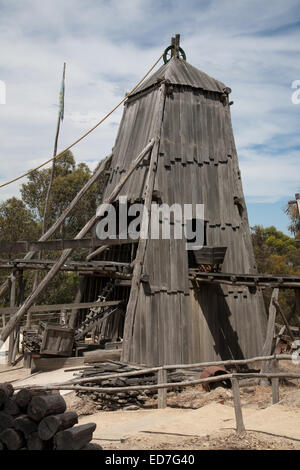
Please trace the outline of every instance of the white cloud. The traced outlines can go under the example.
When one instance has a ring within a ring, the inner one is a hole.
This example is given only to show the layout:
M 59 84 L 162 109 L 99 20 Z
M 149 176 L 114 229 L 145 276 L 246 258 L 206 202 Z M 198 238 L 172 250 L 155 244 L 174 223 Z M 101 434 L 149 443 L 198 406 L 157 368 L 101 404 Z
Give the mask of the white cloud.
M 292 81 L 300 78 L 298 58 L 300 31 L 293 26 L 300 18 L 298 0 L 277 0 L 266 3 L 256 0 L 197 1 L 139 0 L 108 1 L 82 0 L 29 0 L 4 2 L 0 0 L 0 79 L 7 83 L 7 104 L 0 107 L 1 148 L 0 182 L 16 176 L 51 156 L 57 116 L 57 103 L 63 62 L 67 61 L 65 113 L 59 145 L 61 149 L 68 145 L 113 108 L 136 83 L 169 43 L 170 36 L 180 31 L 183 45 L 190 63 L 229 85 L 233 91 L 232 119 L 243 177 L 245 192 L 248 198 L 265 202 L 292 198 L 299 186 L 296 146 L 300 148 L 299 123 L 300 106 L 291 104 Z M 77 161 L 85 161 L 92 167 L 112 149 L 123 107 L 73 150 Z M 23 181 L 0 190 L 0 199 L 16 194 Z

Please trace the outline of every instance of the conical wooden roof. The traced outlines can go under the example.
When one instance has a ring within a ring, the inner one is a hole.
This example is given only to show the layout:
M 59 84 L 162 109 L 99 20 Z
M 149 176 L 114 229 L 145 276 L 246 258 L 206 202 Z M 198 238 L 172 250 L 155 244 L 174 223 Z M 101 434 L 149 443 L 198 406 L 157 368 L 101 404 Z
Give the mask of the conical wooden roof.
M 161 67 L 147 80 L 133 93 L 136 94 L 158 84 L 162 80 L 169 80 L 171 84 L 178 85 L 190 86 L 194 88 L 202 89 L 208 91 L 223 93 L 224 88 L 226 88 L 225 84 L 211 77 L 193 66 L 184 60 L 173 57 L 169 62 Z

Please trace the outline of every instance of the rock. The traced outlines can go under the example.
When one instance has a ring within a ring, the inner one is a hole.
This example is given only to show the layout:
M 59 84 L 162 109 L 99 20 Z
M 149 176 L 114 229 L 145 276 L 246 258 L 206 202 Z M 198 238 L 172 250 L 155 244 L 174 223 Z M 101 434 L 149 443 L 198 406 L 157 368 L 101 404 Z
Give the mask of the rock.
M 131 405 L 124 407 L 123 410 L 128 411 L 135 411 L 140 409 L 140 407 L 136 405 Z
M 252 386 L 254 387 L 246 387 L 241 390 L 242 393 L 248 393 L 246 394 L 254 393 L 256 389 L 256 387 Z

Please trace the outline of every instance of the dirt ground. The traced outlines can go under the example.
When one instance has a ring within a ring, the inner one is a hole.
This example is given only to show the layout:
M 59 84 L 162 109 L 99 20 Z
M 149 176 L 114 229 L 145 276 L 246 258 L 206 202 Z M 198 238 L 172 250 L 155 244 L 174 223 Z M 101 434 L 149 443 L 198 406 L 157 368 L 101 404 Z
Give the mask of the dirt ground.
M 270 385 L 262 386 L 254 383 L 241 385 L 240 389 L 242 409 L 246 432 L 238 437 L 235 432 L 235 417 L 231 390 L 219 387 L 209 392 L 204 391 L 200 385 L 185 388 L 182 392 L 168 392 L 166 409 L 157 409 L 157 398 L 148 399 L 144 408 L 134 411 L 99 411 L 96 403 L 87 397 L 81 398 L 77 397 L 74 392 L 64 395 L 68 408 L 78 412 L 80 423 L 95 422 L 97 426 L 94 436 L 94 442 L 100 444 L 104 449 L 127 450 L 150 449 L 198 450 L 225 449 L 277 449 L 300 450 L 300 380 L 280 382 L 280 402 L 272 406 L 272 390 Z M 51 381 L 56 382 L 69 379 L 69 374 L 61 370 L 29 376 L 29 372 L 19 367 L 8 370 L 0 368 L 0 382 L 12 380 L 15 385 L 19 385 Z M 283 361 L 280 369 L 299 370 L 299 366 L 295 366 L 289 361 Z
M 272 406 L 272 389 L 270 385 L 262 386 L 255 384 L 245 384 L 240 387 L 241 401 L 246 432 L 237 437 L 235 430 L 235 417 L 231 390 L 219 387 L 209 392 L 204 391 L 201 385 L 186 388 L 181 392 L 169 392 L 167 399 L 167 408 L 158 410 L 156 398 L 147 401 L 144 408 L 136 411 L 96 411 L 95 403 L 87 398 L 81 399 L 72 394 L 66 396 L 69 408 L 76 409 L 81 416 L 80 423 L 94 422 L 98 425 L 93 438 L 105 449 L 157 449 L 191 450 L 218 449 L 258 449 L 300 450 L 300 380 L 280 382 L 280 402 Z M 299 367 L 288 362 L 281 365 L 282 369 L 295 370 Z

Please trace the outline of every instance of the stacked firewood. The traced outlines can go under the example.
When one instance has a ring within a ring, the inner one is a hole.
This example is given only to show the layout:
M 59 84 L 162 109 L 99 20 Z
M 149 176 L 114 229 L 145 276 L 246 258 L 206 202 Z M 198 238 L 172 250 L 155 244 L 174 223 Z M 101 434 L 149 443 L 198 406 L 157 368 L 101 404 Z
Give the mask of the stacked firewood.
M 101 376 L 135 371 L 136 369 L 124 364 L 111 362 L 109 363 L 94 364 L 92 367 L 83 369 L 79 374 L 80 378 L 87 378 L 86 382 L 80 384 L 81 386 L 90 387 L 125 387 L 154 385 L 157 384 L 157 374 L 144 374 L 137 376 L 131 376 L 127 377 L 121 376 L 113 378 L 101 380 Z M 107 411 L 111 411 L 123 408 L 129 410 L 133 410 L 144 407 L 149 398 L 155 398 L 158 391 L 154 390 L 143 389 L 139 391 L 133 390 L 111 393 L 93 391 L 89 392 L 77 392 L 77 395 L 84 397 L 88 394 L 91 399 L 97 403 L 97 409 Z M 168 382 L 179 382 L 187 378 L 182 371 L 176 371 L 168 373 Z M 89 381 L 89 379 L 96 376 L 100 378 L 97 382 Z
M 51 393 L 32 389 L 24 388 L 16 392 L 10 383 L 0 384 L 0 450 L 58 450 L 101 449 L 100 446 L 90 443 L 91 442 L 96 425 L 92 423 L 74 426 L 78 421 L 78 417 L 76 413 L 72 411 L 66 411 L 66 403 L 63 397 L 58 393 Z
M 23 337 L 22 346 L 24 351 L 26 351 L 34 353 L 38 353 L 40 350 L 41 345 L 42 341 L 42 336 L 35 332 L 29 331 L 31 332 L 25 332 L 23 333 Z

